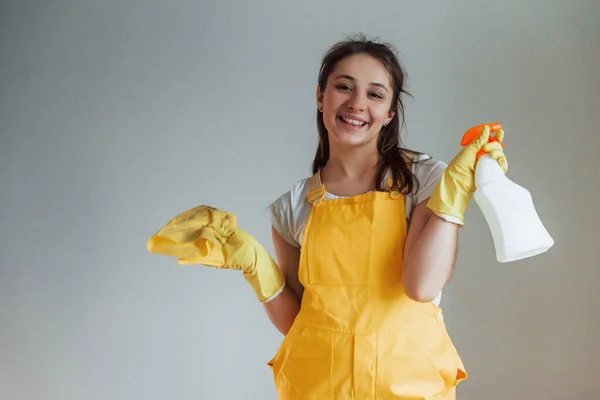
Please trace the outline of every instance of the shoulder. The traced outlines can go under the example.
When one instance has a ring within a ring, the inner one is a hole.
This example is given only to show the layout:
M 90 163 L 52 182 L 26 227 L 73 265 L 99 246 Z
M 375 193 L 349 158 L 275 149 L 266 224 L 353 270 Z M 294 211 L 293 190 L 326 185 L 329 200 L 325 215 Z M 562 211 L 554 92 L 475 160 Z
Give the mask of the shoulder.
M 444 171 L 448 167 L 446 163 L 425 153 L 420 153 L 404 151 L 404 154 L 410 164 L 411 171 L 415 176 L 417 183 L 414 190 L 407 200 L 409 210 L 413 209 L 419 204 L 429 198 L 438 184 Z
M 438 159 L 433 158 L 429 155 L 425 153 L 420 153 L 405 151 L 404 154 L 411 166 L 411 170 L 416 176 L 419 183 L 426 181 L 430 178 L 441 174 L 446 169 L 447 165 L 446 163 Z
M 281 195 L 267 206 L 265 212 L 270 221 L 273 226 L 285 241 L 292 245 L 299 248 L 301 243 L 301 236 L 305 222 L 310 212 L 310 206 L 306 199 L 306 195 L 309 178 L 304 178 L 294 183 L 290 189 Z
M 306 198 L 307 189 L 309 178 L 304 178 L 294 183 L 290 189 L 281 195 L 274 201 L 270 204 L 269 204 L 268 208 L 277 208 L 288 209 L 292 208 L 297 205 L 303 203 Z

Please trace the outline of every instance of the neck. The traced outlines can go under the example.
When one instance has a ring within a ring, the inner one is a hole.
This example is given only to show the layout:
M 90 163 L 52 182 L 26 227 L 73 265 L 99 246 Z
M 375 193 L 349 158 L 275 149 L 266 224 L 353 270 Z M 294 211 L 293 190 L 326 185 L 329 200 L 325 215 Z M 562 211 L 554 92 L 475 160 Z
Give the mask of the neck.
M 363 180 L 373 181 L 377 172 L 377 168 L 379 163 L 379 156 L 375 143 L 375 147 L 370 145 L 353 148 L 336 148 L 330 147 L 330 156 L 326 166 L 323 170 L 327 177 L 327 180 L 334 181 L 365 181 Z

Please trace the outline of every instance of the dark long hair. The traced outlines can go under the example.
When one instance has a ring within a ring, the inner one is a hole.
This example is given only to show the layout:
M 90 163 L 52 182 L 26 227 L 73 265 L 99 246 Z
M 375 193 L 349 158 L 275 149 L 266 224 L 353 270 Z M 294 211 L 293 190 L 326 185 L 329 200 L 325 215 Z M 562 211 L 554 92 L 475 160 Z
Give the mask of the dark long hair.
M 418 189 L 418 182 L 409 165 L 417 152 L 406 149 L 402 146 L 400 138 L 400 128 L 405 125 L 403 95 L 412 96 L 405 87 L 406 73 L 398 60 L 395 48 L 390 44 L 367 40 L 364 35 L 357 35 L 356 37 L 336 43 L 324 54 L 318 80 L 320 90 L 324 91 L 329 77 L 337 65 L 342 59 L 355 54 L 366 53 L 383 63 L 391 77 L 393 92 L 390 112 L 394 110 L 394 116 L 388 125 L 383 127 L 379 135 L 377 146 L 380 162 L 376 178 L 376 190 L 384 190 L 383 178 L 389 168 L 394 182 L 393 189 L 406 193 L 410 193 Z M 317 110 L 317 124 L 319 136 L 319 143 L 312 166 L 313 174 L 325 166 L 329 159 L 329 142 L 328 133 L 323 120 L 323 114 Z

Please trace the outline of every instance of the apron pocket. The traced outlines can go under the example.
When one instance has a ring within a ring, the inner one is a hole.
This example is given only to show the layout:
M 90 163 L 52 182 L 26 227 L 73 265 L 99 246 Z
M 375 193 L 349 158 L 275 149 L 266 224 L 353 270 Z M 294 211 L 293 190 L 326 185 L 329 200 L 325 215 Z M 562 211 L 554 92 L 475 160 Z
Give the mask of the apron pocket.
M 280 345 L 274 356 L 267 364 L 271 370 L 275 381 L 277 381 L 279 377 L 282 367 L 289 356 L 293 345 L 294 340 L 294 336 L 298 336 L 305 328 L 304 326 L 300 326 L 294 323 L 288 332 L 285 336 Z
M 378 351 L 378 391 L 382 397 L 393 396 L 412 398 L 435 399 L 448 393 L 456 384 L 458 380 L 457 356 L 443 329 L 435 328 L 431 329 L 405 330 L 396 334 L 392 343 L 380 343 Z
M 305 325 L 287 344 L 284 353 L 286 353 L 280 367 L 279 373 L 287 386 L 293 391 L 308 398 L 330 398 L 332 389 L 332 350 L 333 332 Z
M 427 329 L 410 330 L 406 332 L 422 350 L 436 368 L 443 382 L 443 389 L 440 395 L 444 395 L 461 381 L 466 379 L 467 375 L 460 358 L 448 335 L 444 325 Z
M 311 218 L 311 227 L 305 232 L 307 245 L 303 248 L 307 255 L 305 266 L 306 270 L 306 282 L 311 285 L 334 286 L 367 286 L 370 282 L 370 266 L 372 262 L 373 242 L 371 220 L 352 211 L 353 206 L 341 206 L 340 210 L 332 211 L 337 218 L 332 223 L 329 212 L 315 213 Z M 378 247 L 377 251 L 381 252 L 385 251 Z M 351 211 L 345 213 L 346 208 Z

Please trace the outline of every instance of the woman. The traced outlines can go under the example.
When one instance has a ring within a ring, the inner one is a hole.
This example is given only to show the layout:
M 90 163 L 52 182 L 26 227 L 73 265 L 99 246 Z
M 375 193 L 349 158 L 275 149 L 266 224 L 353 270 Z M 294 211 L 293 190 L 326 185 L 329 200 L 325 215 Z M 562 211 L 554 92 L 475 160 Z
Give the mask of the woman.
M 326 53 L 321 67 L 316 97 L 319 144 L 313 164 L 313 176 L 298 183 L 268 207 L 277 259 L 288 289 L 264 306 L 274 325 L 286 336 L 274 359 L 270 362 L 281 398 L 350 399 L 452 399 L 457 383 L 466 378 L 465 369 L 446 332 L 439 303 L 441 291 L 452 275 L 457 247 L 458 230 L 474 187 L 475 154 L 489 136 L 487 128 L 480 140 L 461 153 L 449 167 L 422 154 L 407 151 L 399 147 L 399 131 L 403 117 L 402 95 L 406 93 L 404 72 L 390 46 L 361 39 L 336 44 Z M 501 147 L 496 143 L 483 147 L 506 167 Z
M 467 377 L 464 366 L 447 333 L 439 303 L 441 292 L 453 273 L 459 228 L 474 189 L 474 169 L 477 151 L 485 150 L 506 170 L 506 161 L 499 142 L 488 143 L 489 127 L 485 128 L 479 138 L 465 148 L 447 165 L 422 154 L 405 150 L 399 146 L 399 132 L 403 116 L 402 95 L 406 94 L 403 70 L 390 46 L 360 38 L 335 44 L 325 55 L 319 77 L 316 97 L 319 144 L 313 164 L 313 176 L 297 183 L 268 207 L 277 264 L 253 237 L 237 228 L 234 215 L 208 206 L 200 206 L 173 219 L 149 240 L 149 251 L 176 256 L 183 265 L 196 263 L 223 268 L 242 270 L 273 324 L 286 336 L 274 358 L 269 362 L 280 399 L 454 399 L 456 385 Z M 504 133 L 500 130 L 496 137 L 501 141 Z

